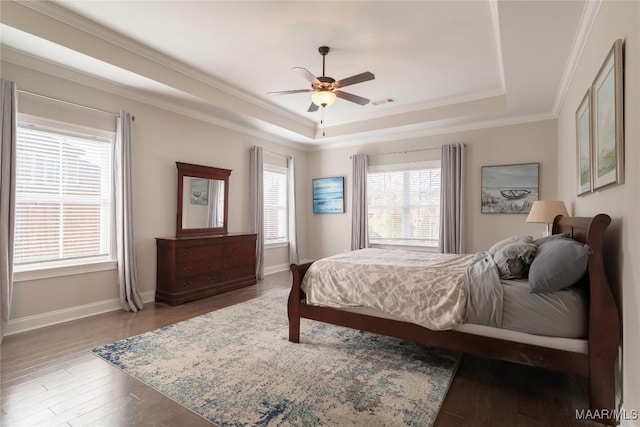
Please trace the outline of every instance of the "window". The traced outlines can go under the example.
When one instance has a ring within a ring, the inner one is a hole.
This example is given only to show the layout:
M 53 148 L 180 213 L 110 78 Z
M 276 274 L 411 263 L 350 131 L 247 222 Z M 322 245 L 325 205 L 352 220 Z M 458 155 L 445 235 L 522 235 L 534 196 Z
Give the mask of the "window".
M 370 243 L 376 244 L 412 245 L 416 246 L 437 247 L 439 238 L 440 196 L 440 162 L 421 162 L 418 167 L 407 164 L 370 168 L 367 179 L 368 207 L 368 230 Z
M 263 171 L 264 195 L 264 236 L 265 244 L 283 243 L 288 241 L 287 203 L 287 169 L 279 166 L 265 164 Z
M 113 260 L 113 217 L 112 206 L 113 194 L 111 166 L 112 162 L 113 134 L 102 131 L 83 128 L 83 134 L 76 133 L 71 125 L 54 129 L 31 123 L 20 122 L 17 131 L 16 164 L 16 212 L 14 254 L 15 271 L 25 271 Z

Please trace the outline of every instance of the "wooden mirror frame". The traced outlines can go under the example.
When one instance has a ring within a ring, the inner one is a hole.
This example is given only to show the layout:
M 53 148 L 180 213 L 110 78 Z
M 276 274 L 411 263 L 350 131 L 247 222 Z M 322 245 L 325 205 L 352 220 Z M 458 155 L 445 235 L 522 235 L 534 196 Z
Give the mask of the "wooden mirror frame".
M 177 213 L 177 221 L 176 236 L 181 236 L 223 234 L 227 234 L 229 184 L 229 177 L 232 170 L 197 165 L 179 162 L 175 162 L 178 169 Z M 183 228 L 183 197 L 184 177 L 192 177 L 219 180 L 224 181 L 224 190 L 223 227 L 194 228 Z

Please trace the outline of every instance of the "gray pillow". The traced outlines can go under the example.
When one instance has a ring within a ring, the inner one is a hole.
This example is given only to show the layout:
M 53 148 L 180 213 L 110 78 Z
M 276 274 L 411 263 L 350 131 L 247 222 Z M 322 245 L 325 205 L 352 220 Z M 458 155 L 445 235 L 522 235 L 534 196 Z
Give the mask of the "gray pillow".
M 493 257 L 496 253 L 500 250 L 506 246 L 515 243 L 523 242 L 526 243 L 533 243 L 533 236 L 513 236 L 500 241 L 489 248 L 488 253 L 489 251 Z
M 529 274 L 529 286 L 532 293 L 554 292 L 571 286 L 578 282 L 586 272 L 588 262 L 588 258 L 592 251 L 589 246 L 568 238 L 560 238 L 547 241 L 538 247 L 538 252 L 530 267 Z
M 538 246 L 539 246 L 547 242 L 558 239 L 566 238 L 570 238 L 570 235 L 567 231 L 566 233 L 562 233 L 556 234 L 551 235 L 536 239 L 536 240 L 532 242 Z
M 522 278 L 527 277 L 530 266 L 536 255 L 537 250 L 537 246 L 531 242 L 521 241 L 515 241 L 502 246 L 493 254 L 493 258 L 499 271 L 500 277 L 504 279 Z

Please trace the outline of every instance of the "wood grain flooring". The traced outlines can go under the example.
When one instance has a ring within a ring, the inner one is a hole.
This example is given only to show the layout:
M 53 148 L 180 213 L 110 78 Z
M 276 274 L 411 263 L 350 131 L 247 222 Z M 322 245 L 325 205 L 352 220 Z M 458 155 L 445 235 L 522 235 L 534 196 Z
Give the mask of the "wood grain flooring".
M 281 288 L 290 288 L 289 273 L 272 274 L 256 285 L 175 307 L 150 303 L 139 313 L 112 312 L 20 334 L 5 337 L 0 348 L 0 387 L 1 399 L 0 426 L 31 426 L 208 426 L 212 424 L 88 352 L 92 348 L 151 330 L 224 307 L 249 300 Z M 575 421 L 575 409 L 588 408 L 585 380 L 534 368 L 469 356 L 464 356 L 434 426 L 585 426 L 590 424 Z

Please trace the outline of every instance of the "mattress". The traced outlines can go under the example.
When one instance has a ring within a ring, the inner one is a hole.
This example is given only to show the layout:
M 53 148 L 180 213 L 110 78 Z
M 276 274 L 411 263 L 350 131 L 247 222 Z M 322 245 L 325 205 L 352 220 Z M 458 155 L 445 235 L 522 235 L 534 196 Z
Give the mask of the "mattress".
M 465 323 L 457 326 L 453 330 L 459 332 L 516 342 L 577 353 L 588 354 L 588 343 L 587 339 L 555 337 L 533 334 L 506 329 Z M 393 320 L 404 321 L 397 317 L 374 309 L 363 307 L 346 307 L 338 309 L 345 311 Z
M 502 328 L 531 334 L 555 337 L 576 338 L 586 337 L 588 329 L 588 306 L 585 293 L 583 289 L 576 287 L 566 289 L 551 293 L 542 293 L 538 294 L 530 293 L 529 286 L 526 280 L 503 280 L 502 281 L 504 294 L 503 301 Z

